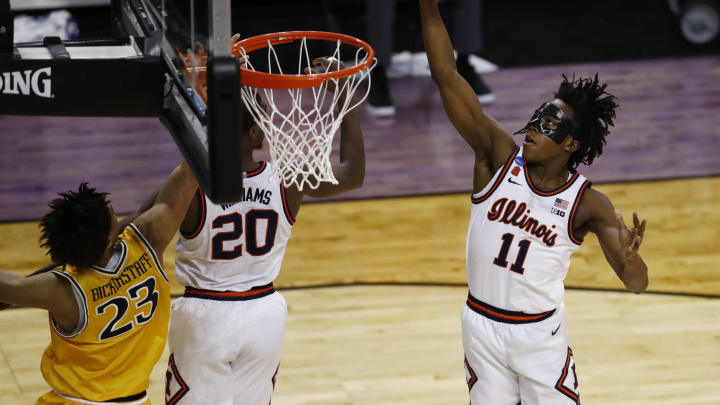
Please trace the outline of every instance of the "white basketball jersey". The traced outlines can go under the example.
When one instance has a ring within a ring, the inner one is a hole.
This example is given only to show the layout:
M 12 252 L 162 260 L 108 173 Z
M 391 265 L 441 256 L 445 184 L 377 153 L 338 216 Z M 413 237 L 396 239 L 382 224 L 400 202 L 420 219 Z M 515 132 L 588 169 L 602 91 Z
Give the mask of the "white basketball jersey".
M 471 295 L 481 301 L 501 309 L 529 313 L 538 313 L 552 310 L 561 305 L 564 292 L 563 282 L 569 268 L 571 254 L 583 243 L 572 234 L 574 218 L 583 194 L 592 184 L 578 173 L 572 173 L 564 186 L 551 191 L 543 191 L 534 186 L 522 158 L 522 148 L 516 147 L 504 165 L 481 192 L 472 196 L 472 207 L 466 247 L 467 276 Z
M 211 201 L 199 190 L 203 214 L 198 228 L 191 234 L 180 233 L 177 244 L 175 272 L 179 283 L 187 287 L 219 291 L 246 291 L 254 287 L 271 283 L 279 273 L 294 219 L 288 209 L 284 187 L 280 181 L 271 181 L 271 171 L 269 163 L 261 162 L 260 168 L 253 172 L 244 173 L 244 197 L 239 203 L 218 205 Z

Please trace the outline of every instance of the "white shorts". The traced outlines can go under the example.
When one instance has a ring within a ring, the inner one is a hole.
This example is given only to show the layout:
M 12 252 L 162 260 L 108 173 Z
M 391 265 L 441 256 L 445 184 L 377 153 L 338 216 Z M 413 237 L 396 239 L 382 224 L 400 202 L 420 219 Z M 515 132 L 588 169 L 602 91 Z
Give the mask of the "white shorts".
M 287 317 L 286 301 L 280 293 L 266 289 L 263 296 L 240 296 L 247 293 L 228 293 L 186 289 L 185 295 L 173 302 L 169 336 L 170 357 L 166 379 L 166 404 L 195 405 L 266 405 L 270 402 L 280 361 Z
M 462 311 L 462 330 L 466 376 L 470 393 L 470 404 L 517 405 L 545 405 L 580 404 L 577 379 L 563 304 L 552 312 L 531 315 L 497 309 L 470 296 Z

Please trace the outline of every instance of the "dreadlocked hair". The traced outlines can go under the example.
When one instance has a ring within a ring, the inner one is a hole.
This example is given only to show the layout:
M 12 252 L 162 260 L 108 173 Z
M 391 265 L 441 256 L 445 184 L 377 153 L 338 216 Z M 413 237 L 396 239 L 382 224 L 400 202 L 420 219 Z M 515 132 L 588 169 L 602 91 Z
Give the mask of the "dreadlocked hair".
M 562 100 L 573 108 L 575 112 L 575 123 L 576 129 L 574 138 L 580 142 L 580 147 L 571 155 L 567 165 L 568 170 L 574 171 L 579 164 L 591 165 L 596 158 L 601 155 L 606 142 L 605 138 L 609 133 L 609 127 L 614 126 L 615 110 L 618 106 L 615 96 L 606 92 L 607 83 L 600 84 L 597 72 L 594 78 L 582 78 L 569 80 L 564 74 L 559 88 L 554 97 Z
M 98 193 L 95 188 L 88 187 L 87 183 L 81 183 L 77 192 L 70 191 L 59 193 L 60 197 L 51 201 L 49 205 L 50 211 L 41 219 L 41 246 L 46 248 L 53 261 L 57 263 L 68 264 L 81 268 L 85 268 L 101 259 L 107 245 L 112 224 L 109 202 L 106 198 L 107 193 Z

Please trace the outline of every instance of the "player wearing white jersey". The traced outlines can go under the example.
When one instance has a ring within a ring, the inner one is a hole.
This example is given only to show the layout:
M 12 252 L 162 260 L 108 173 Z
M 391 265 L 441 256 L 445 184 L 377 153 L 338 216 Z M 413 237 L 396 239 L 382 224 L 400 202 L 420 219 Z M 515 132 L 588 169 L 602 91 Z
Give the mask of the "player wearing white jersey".
M 424 40 L 432 74 L 451 122 L 475 153 L 472 206 L 467 242 L 467 267 L 469 294 L 462 316 L 466 374 L 472 404 L 514 405 L 519 404 L 580 404 L 579 392 L 562 299 L 564 290 L 563 281 L 569 268 L 570 256 L 589 232 L 595 233 L 609 264 L 628 289 L 639 294 L 648 286 L 647 268 L 638 253 L 646 223 L 633 216 L 633 228 L 628 228 L 607 197 L 590 187 L 590 182 L 574 170 L 580 164 L 590 164 L 601 154 L 609 126 L 613 125 L 617 103 L 597 78 L 563 80 L 553 99 L 539 107 L 521 133 L 525 135 L 522 148 L 517 147 L 507 131 L 484 112 L 471 88 L 457 72 L 450 42 L 435 0 L 419 0 Z
M 341 123 L 340 162 L 333 165 L 333 172 L 339 184 L 322 183 L 318 188 L 299 191 L 294 187 L 285 187 L 279 179 L 273 179 L 270 164 L 253 160 L 253 150 L 262 147 L 264 133 L 253 121 L 243 131 L 244 140 L 241 154 L 244 176 L 244 197 L 237 204 L 215 205 L 199 190 L 187 212 L 177 243 L 176 272 L 178 281 L 186 287 L 184 295 L 173 304 L 169 340 L 171 354 L 166 379 L 166 404 L 262 405 L 269 404 L 279 366 L 287 314 L 286 300 L 274 289 L 272 282 L 279 274 L 288 239 L 304 194 L 314 197 L 328 197 L 360 187 L 364 181 L 365 164 L 363 138 L 356 113 L 350 110 Z M 314 62 L 318 66 L 327 66 L 328 60 L 321 57 Z
M 177 279 L 180 284 L 197 289 L 214 291 L 237 290 L 244 291 L 259 286 L 270 285 L 279 273 L 287 242 L 295 219 L 288 206 L 286 191 L 281 182 L 270 179 L 273 173 L 269 163 L 251 161 L 259 166 L 243 175 L 243 197 L 239 203 L 215 205 L 199 189 L 195 201 L 199 203 L 198 211 L 200 218 L 196 228 L 188 233 L 182 232 L 177 245 L 176 264 Z

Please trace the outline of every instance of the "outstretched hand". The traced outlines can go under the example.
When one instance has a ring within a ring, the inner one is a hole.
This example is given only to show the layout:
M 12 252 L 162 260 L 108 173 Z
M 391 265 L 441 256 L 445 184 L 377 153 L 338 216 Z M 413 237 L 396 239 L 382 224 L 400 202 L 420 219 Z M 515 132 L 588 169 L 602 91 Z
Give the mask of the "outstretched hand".
M 241 36 L 238 32 L 231 37 L 231 53 L 235 44 L 237 44 L 240 40 Z M 238 60 L 239 60 L 241 67 L 242 68 L 247 68 L 247 63 L 246 56 L 245 56 L 241 54 L 239 55 L 235 55 Z
M 615 209 L 615 215 L 617 220 L 617 224 L 619 232 L 619 240 L 623 250 L 623 253 L 626 259 L 632 259 L 637 253 L 642 242 L 647 220 L 644 219 L 640 221 L 636 212 L 633 212 L 633 229 L 629 228 L 625 223 L 621 213 L 618 209 Z

